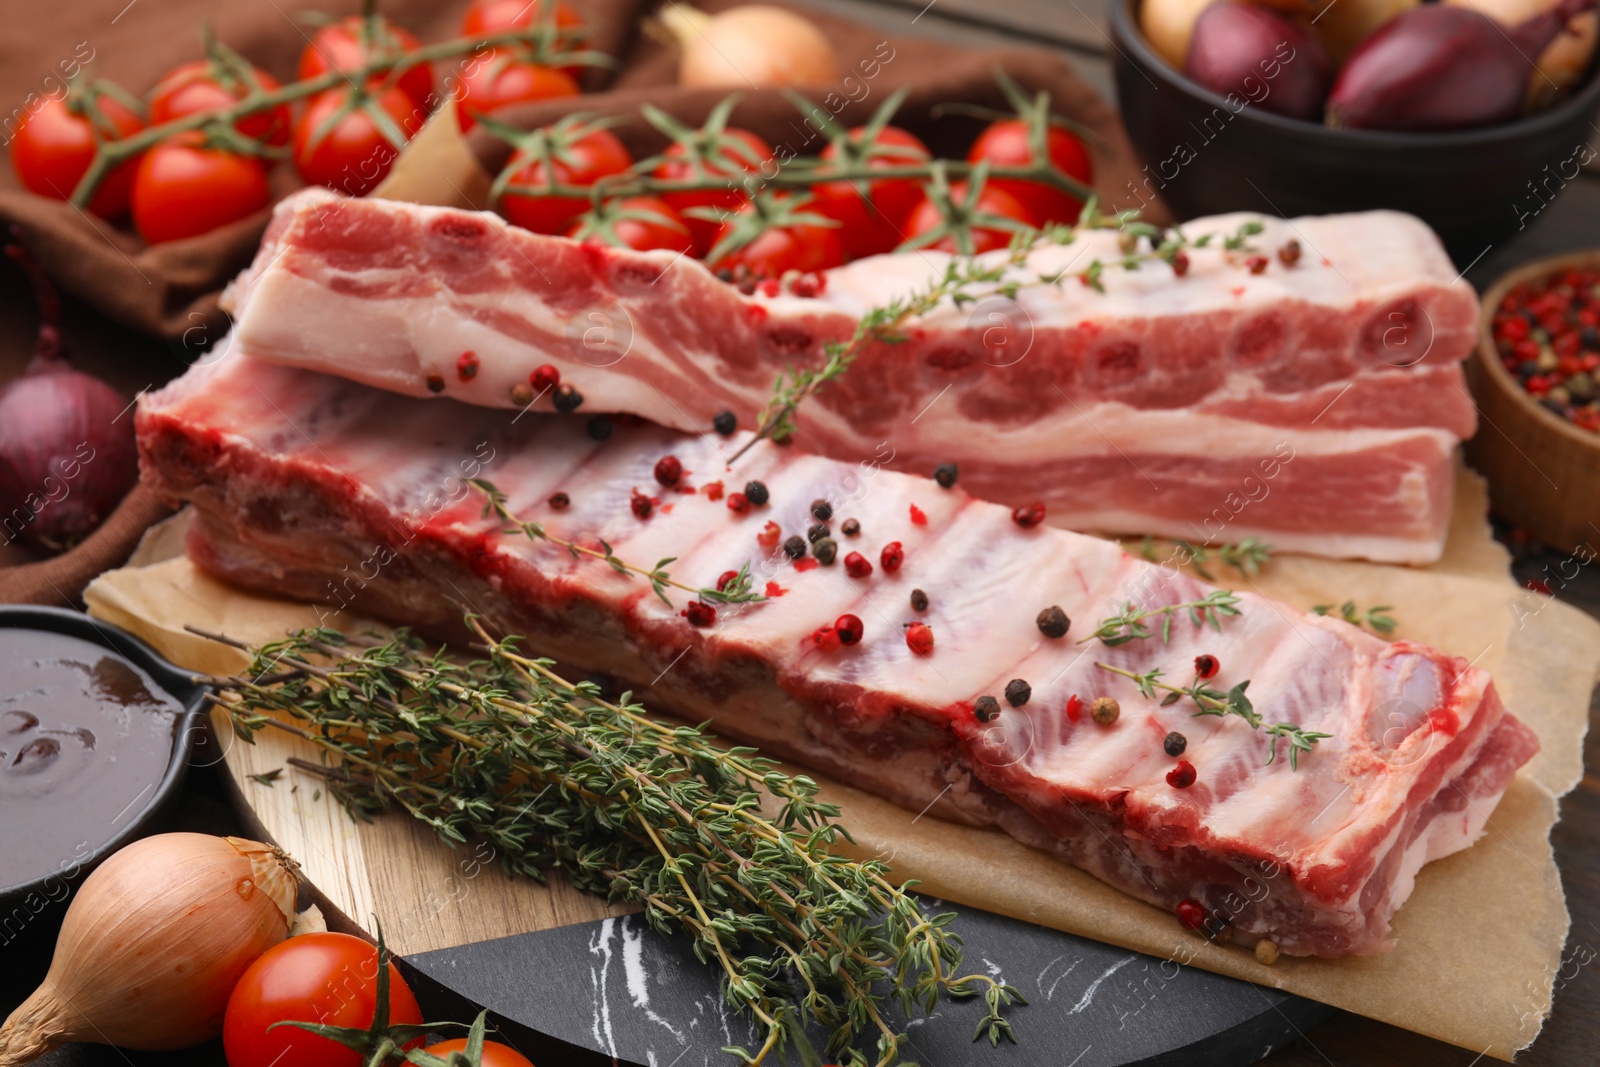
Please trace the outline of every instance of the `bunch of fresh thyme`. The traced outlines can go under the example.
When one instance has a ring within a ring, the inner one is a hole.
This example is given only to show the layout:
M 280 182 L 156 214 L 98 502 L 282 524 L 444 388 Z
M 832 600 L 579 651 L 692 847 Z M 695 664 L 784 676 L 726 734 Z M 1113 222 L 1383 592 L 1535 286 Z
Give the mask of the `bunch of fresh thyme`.
M 581 888 L 641 904 L 653 928 L 690 935 L 699 959 L 720 968 L 724 994 L 732 1005 L 753 1015 L 765 1037 L 758 1049 L 726 1048 L 744 1064 L 764 1064 L 791 1047 L 809 1067 L 821 1064 L 803 1031 L 809 1021 L 832 1031 L 824 1052 L 848 1067 L 898 1064 L 905 1039 L 884 1016 L 891 1000 L 905 1011 L 933 1011 L 940 994 L 983 997 L 987 1007 L 976 1037 L 1012 1036 L 1002 1010 L 1021 995 L 985 974 L 958 975 L 961 951 L 947 915 L 926 915 L 914 898 L 888 881 L 885 864 L 844 859 L 828 847 L 846 835 L 808 777 L 787 775 L 746 748 L 722 748 L 697 729 L 653 717 L 626 695 L 608 702 L 592 682 L 570 683 L 554 673 L 550 662 L 522 653 L 515 638 L 496 640 L 471 617 L 486 658 L 460 664 L 402 632 L 386 642 L 358 645 L 336 632 L 315 629 L 254 650 L 248 673 L 212 680 L 237 732 L 247 741 L 264 726 L 283 730 L 323 749 L 326 765 L 296 763 L 325 777 L 335 795 L 358 817 L 403 808 L 451 843 L 479 837 L 495 845 L 511 872 L 540 878 L 557 868 Z M 876 1035 L 874 1059 L 851 1047 L 863 1033 Z
M 1272 546 L 1256 537 L 1248 537 L 1239 542 L 1214 545 L 1199 544 L 1181 540 L 1172 541 L 1173 553 L 1166 558 L 1177 557 L 1180 563 L 1189 567 L 1202 578 L 1208 581 L 1215 581 L 1215 575 L 1206 567 L 1216 559 L 1245 577 L 1255 577 L 1272 559 Z M 1141 540 L 1138 553 L 1149 562 L 1164 563 L 1155 539 L 1147 535 Z

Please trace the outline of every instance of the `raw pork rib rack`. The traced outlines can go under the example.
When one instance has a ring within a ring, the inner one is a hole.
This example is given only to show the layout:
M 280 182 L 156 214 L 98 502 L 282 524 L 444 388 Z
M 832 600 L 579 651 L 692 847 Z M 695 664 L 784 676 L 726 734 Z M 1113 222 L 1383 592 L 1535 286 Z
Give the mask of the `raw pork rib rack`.
M 759 444 L 729 482 L 724 457 L 740 438 L 688 437 L 651 425 L 621 425 L 607 442 L 591 440 L 581 417 L 493 412 L 452 401 L 411 399 L 317 373 L 226 355 L 140 401 L 137 426 L 144 480 L 169 499 L 191 501 L 198 513 L 188 550 L 201 567 L 245 588 L 342 605 L 448 637 L 471 608 L 574 671 L 603 671 L 641 689 L 652 703 L 917 809 L 976 824 L 995 824 L 1141 899 L 1170 910 L 1187 898 L 1230 916 L 1238 939 L 1270 938 L 1288 953 L 1332 956 L 1379 951 L 1421 865 L 1470 845 L 1537 740 L 1502 704 L 1484 671 L 1411 641 L 1389 644 L 1356 628 L 1247 594 L 1220 634 L 1179 620 L 1170 635 L 1112 647 L 1076 641 L 1130 600 L 1146 607 L 1190 601 L 1210 588 L 1123 553 L 1115 544 L 1046 526 L 1021 528 L 1007 508 L 938 488 L 932 480 Z M 671 555 L 673 577 L 699 587 L 749 562 L 767 601 L 720 608 L 711 626 L 690 625 L 684 592 L 669 609 L 642 580 L 503 530 L 465 478 L 487 477 L 509 495 L 510 509 L 562 538 L 611 544 L 620 558 L 647 566 Z M 1192 718 L 1184 703 L 1162 707 L 1096 661 L 1186 682 L 1200 653 L 1219 658 L 1221 688 L 1245 680 L 1262 716 L 1330 734 L 1292 769 L 1282 742 L 1269 767 L 1269 739 L 1235 716 Z M 874 567 L 864 578 L 806 556 L 798 563 L 759 539 L 771 522 L 786 536 L 807 530 L 816 499 L 830 499 L 840 555 L 859 551 Z M 862 642 L 825 652 L 809 636 L 847 611 L 864 620 Z M 1168 784 L 1164 735 L 1181 730 L 1198 780 L 1183 790 Z M 767 484 L 771 502 L 737 514 L 722 496 L 751 478 Z M 1106 727 L 1073 710 L 1071 698 L 1116 697 L 1121 719 Z M 1035 614 L 1054 603 L 1073 620 L 1064 639 L 1042 635 Z M 651 473 L 668 453 L 682 462 L 682 483 L 668 490 Z M 908 648 L 906 624 L 930 625 L 935 645 L 925 657 Z M 1031 698 L 1013 708 L 1000 695 L 1014 677 L 1031 683 Z M 1003 700 L 998 718 L 980 722 L 973 707 L 985 693 Z M 886 574 L 880 554 L 890 541 L 903 545 L 904 565 Z M 925 612 L 910 606 L 912 588 L 927 592 Z M 861 523 L 857 537 L 842 534 L 845 518 Z
M 1163 263 L 1103 271 L 1104 294 L 1076 283 L 1023 291 L 1014 305 L 996 298 L 911 322 L 904 342 L 867 349 L 849 372 L 808 399 L 800 416 L 802 446 L 816 454 L 927 474 L 939 463 L 958 462 L 964 486 L 976 496 L 1013 505 L 1044 501 L 1052 522 L 1069 528 L 1236 542 L 1256 535 L 1285 550 L 1418 564 L 1439 558 L 1450 514 L 1455 445 L 1474 431 L 1475 415 L 1459 364 L 1473 345 L 1477 302 L 1426 225 L 1408 215 L 1379 212 L 1263 222 L 1266 231 L 1250 240 L 1270 261 L 1259 276 L 1219 245 L 1252 215 L 1221 216 L 1185 224 L 1189 236 L 1216 235 L 1180 279 Z M 704 432 L 723 408 L 751 428 L 784 368 L 818 360 L 823 342 L 848 338 L 864 311 L 925 288 L 950 260 L 937 252 L 875 256 L 829 272 L 819 297 L 742 295 L 691 259 L 586 246 L 513 228 L 492 215 L 374 200 L 344 200 L 318 189 L 280 204 L 255 264 L 228 293 L 239 351 L 421 397 L 438 394 L 493 408 L 524 405 L 531 371 L 548 362 L 584 397 L 583 412 L 629 412 L 686 432 Z M 1116 232 L 1087 231 L 1069 245 L 1036 249 L 1023 273 L 1030 277 L 1120 260 Z M 1292 268 L 1273 255 L 1293 238 L 1304 252 Z

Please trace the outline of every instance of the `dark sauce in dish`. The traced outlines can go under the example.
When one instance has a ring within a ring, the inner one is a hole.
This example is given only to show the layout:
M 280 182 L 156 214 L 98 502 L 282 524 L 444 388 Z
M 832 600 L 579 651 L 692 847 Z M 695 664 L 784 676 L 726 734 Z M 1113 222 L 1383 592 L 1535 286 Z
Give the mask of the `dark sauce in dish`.
M 0 629 L 0 889 L 55 875 L 70 877 L 84 858 L 138 817 L 152 800 L 174 753 L 174 732 L 184 709 L 143 671 L 99 645 L 63 634 L 23 629 Z

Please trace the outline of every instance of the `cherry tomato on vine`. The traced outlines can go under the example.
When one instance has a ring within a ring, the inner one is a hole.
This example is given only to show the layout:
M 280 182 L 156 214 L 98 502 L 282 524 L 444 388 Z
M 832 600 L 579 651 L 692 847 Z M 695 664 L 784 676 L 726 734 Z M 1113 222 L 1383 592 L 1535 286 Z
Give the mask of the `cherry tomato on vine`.
M 321 931 L 292 937 L 269 949 L 244 972 L 230 996 L 223 1023 L 224 1052 L 230 1067 L 361 1067 L 362 1055 L 334 1041 L 291 1026 L 270 1027 L 275 1023 L 292 1020 L 344 1027 L 368 1027 L 374 1019 L 377 1003 L 377 949 L 358 937 Z M 424 1021 L 418 1004 L 392 961 L 389 965 L 389 1007 L 391 1024 L 419 1024 Z
M 96 131 L 87 115 L 74 110 L 66 98 L 47 98 L 34 110 L 23 109 L 23 116 L 15 129 L 10 146 L 11 163 L 25 188 L 40 195 L 66 201 L 89 168 L 96 150 Z M 101 183 L 89 205 L 89 210 L 103 218 L 114 219 L 126 213 L 138 162 L 136 158 L 115 167 Z M 101 94 L 96 105 L 112 128 L 98 130 L 102 139 L 123 139 L 140 131 L 144 125 L 138 115 L 112 97 Z
M 229 106 L 249 93 L 250 87 L 242 81 L 233 79 L 208 60 L 198 60 L 178 66 L 165 75 L 152 91 L 150 103 L 150 123 L 160 125 L 198 112 L 214 110 Z M 293 119 L 287 104 L 240 118 L 234 127 L 246 136 L 277 146 L 288 144 Z M 269 73 L 253 68 L 253 74 L 263 89 L 270 91 L 282 87 Z
M 623 244 L 636 251 L 664 250 L 689 254 L 693 252 L 693 240 L 683 219 L 665 202 L 656 197 L 641 196 L 625 198 L 607 206 L 613 208 L 655 217 L 647 218 L 630 217 L 613 219 L 611 230 Z M 595 243 L 608 243 L 580 217 L 567 232 L 567 236 Z
M 759 278 L 778 278 L 788 271 L 815 272 L 838 266 L 845 262 L 844 247 L 837 228 L 811 225 L 802 222 L 768 228 L 751 242 L 709 264 L 716 269 L 736 269 L 742 266 Z M 730 233 L 741 219 L 755 211 L 755 205 L 747 204 L 738 209 L 734 217 L 722 225 L 718 240 Z M 811 205 L 807 204 L 800 210 L 809 211 Z
M 1015 220 L 1030 226 L 1039 225 L 1031 210 L 1020 200 L 1008 192 L 991 184 L 984 187 L 975 206 L 978 211 Z M 906 238 L 911 240 L 924 235 L 940 226 L 944 221 L 937 203 L 924 199 L 912 212 L 907 221 Z M 1011 231 L 993 227 L 975 226 L 971 228 L 974 254 L 1008 247 L 1014 235 Z M 948 235 L 925 247 L 954 254 L 961 251 L 954 237 Z M 967 192 L 966 183 L 951 183 L 951 196 L 957 203 L 964 203 Z
M 131 192 L 132 217 L 137 230 L 148 244 L 157 244 L 199 235 L 248 217 L 268 207 L 272 198 L 265 167 L 259 158 L 204 146 L 204 138 L 196 132 L 162 142 L 141 157 Z
M 920 180 L 912 178 L 864 182 L 834 181 L 812 187 L 815 200 L 812 211 L 840 222 L 839 231 L 847 253 L 852 259 L 891 251 L 904 240 L 903 230 L 906 220 L 923 196 Z M 863 127 L 849 131 L 858 148 L 853 152 L 841 150 L 837 143 L 830 143 L 821 153 L 822 159 L 832 162 L 856 154 L 870 170 L 917 164 L 932 157 L 928 149 L 913 133 L 887 125 L 870 144 L 861 141 Z
M 293 139 L 293 159 L 300 174 L 308 183 L 325 185 L 353 196 L 364 195 L 381 182 L 400 153 L 370 116 L 358 108 L 334 120 L 354 89 L 337 89 L 316 95 L 296 124 Z M 378 93 L 372 100 L 408 138 L 415 135 L 426 116 L 402 90 L 392 87 Z M 324 123 L 335 120 L 320 140 L 313 141 Z
M 482 1067 L 535 1067 L 531 1062 L 510 1046 L 492 1041 L 484 1041 L 481 1061 Z M 459 1038 L 445 1041 L 428 1047 L 424 1051 L 443 1058 L 448 1057 L 449 1053 L 466 1051 L 467 1039 Z
M 1034 163 L 1029 137 L 1028 123 L 1017 119 L 995 121 L 979 137 L 968 152 L 968 162 L 977 163 L 986 160 L 993 165 L 1028 166 Z M 1079 200 L 1058 189 L 1036 182 L 1018 179 L 990 179 L 990 187 L 1006 190 L 1031 210 L 1039 225 L 1055 222 L 1075 223 L 1083 206 Z M 1083 142 L 1073 134 L 1056 126 L 1049 126 L 1045 144 L 1049 159 L 1057 169 L 1087 185 L 1092 179 L 1092 160 Z
M 543 16 L 541 0 L 474 0 L 465 13 L 461 31 L 463 36 L 481 36 L 512 29 L 525 28 L 539 25 Z M 554 24 L 558 30 L 583 28 L 584 20 L 566 3 L 558 0 L 554 14 Z M 580 80 L 584 66 L 570 66 L 561 69 L 575 81 Z M 575 46 L 578 41 L 570 39 L 569 44 Z
M 747 130 L 729 127 L 722 132 L 742 145 L 744 149 L 736 150 L 724 145 L 705 165 L 710 175 L 728 179 L 725 187 L 703 191 L 665 193 L 660 197 L 682 215 L 695 241 L 696 255 L 704 256 L 715 242 L 722 223 L 693 217 L 688 214 L 690 208 L 718 208 L 731 212 L 749 200 L 737 179 L 745 173 L 758 170 L 774 156 L 770 145 L 760 136 Z M 664 153 L 668 158 L 653 171 L 656 178 L 667 181 L 690 181 L 700 176 L 682 144 L 674 143 Z
M 301 55 L 298 68 L 298 79 L 303 80 L 320 76 L 331 70 L 355 71 L 382 54 L 409 53 L 421 48 L 415 35 L 379 16 L 375 20 L 378 32 L 370 41 L 367 31 L 368 20 L 362 16 L 350 16 L 324 26 L 315 33 Z M 408 96 L 416 107 L 427 109 L 433 101 L 433 77 L 428 65 L 424 63 L 407 68 L 392 83 Z M 385 74 L 373 75 L 373 85 L 385 84 Z
M 511 52 L 491 50 L 484 55 L 471 57 L 463 67 L 456 104 L 459 125 L 463 132 L 472 129 L 479 115 L 488 115 L 511 104 L 578 95 L 580 90 L 573 78 L 563 71 L 518 59 Z
M 601 178 L 624 172 L 632 165 L 633 159 L 621 141 L 608 130 L 601 129 L 590 132 L 556 151 L 552 169 L 554 180 L 559 183 L 580 186 L 592 185 Z M 500 210 L 511 222 L 538 233 L 564 234 L 578 216 L 589 208 L 589 200 L 572 197 L 533 196 L 508 193 L 501 198 Z M 523 155 L 513 158 L 512 167 L 522 164 L 513 174 L 512 183 L 537 185 L 551 180 L 543 161 Z

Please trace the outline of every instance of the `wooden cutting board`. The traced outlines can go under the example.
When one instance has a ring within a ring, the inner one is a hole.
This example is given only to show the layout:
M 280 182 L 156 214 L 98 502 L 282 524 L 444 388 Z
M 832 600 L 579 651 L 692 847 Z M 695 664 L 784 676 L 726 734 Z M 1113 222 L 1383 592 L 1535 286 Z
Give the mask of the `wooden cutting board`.
M 1259 580 L 1239 582 L 1303 607 L 1351 596 L 1363 604 L 1394 603 L 1405 635 L 1460 653 L 1497 674 L 1511 704 L 1545 738 L 1545 747 L 1494 815 L 1489 836 L 1471 850 L 1427 867 L 1397 924 L 1402 947 L 1388 956 L 1346 961 L 1287 960 L 1269 970 L 1238 949 L 1207 946 L 1182 973 L 1201 968 L 1248 981 L 1255 996 L 1279 988 L 1505 1058 L 1532 1039 L 1548 1009 L 1551 976 L 1557 972 L 1568 919 L 1547 840 L 1557 797 L 1577 781 L 1588 698 L 1600 663 L 1600 628 L 1580 614 L 1521 590 L 1507 579 L 1505 557 L 1487 536 L 1481 487 L 1470 476 L 1462 481 L 1457 528 L 1445 561 L 1425 570 L 1280 557 Z M 266 730 L 252 747 L 224 732 L 202 760 L 224 760 L 246 810 L 261 832 L 296 855 L 321 896 L 331 925 L 373 929 L 379 921 L 396 951 L 420 959 L 482 941 L 618 917 L 624 913 L 557 881 L 543 887 L 504 878 L 486 847 L 444 849 L 427 830 L 401 816 L 356 825 L 322 793 L 316 776 L 285 766 L 296 751 L 287 737 Z M 865 846 L 941 895 L 1163 958 L 1185 951 L 1172 917 L 1140 904 L 999 834 L 940 825 L 834 783 L 824 784 Z M 238 670 L 235 653 L 182 631 L 186 622 L 258 642 L 314 621 L 310 608 L 228 590 L 176 556 L 175 534 L 170 529 L 152 540 L 128 568 L 103 577 L 87 594 L 93 612 L 137 631 L 176 661 L 201 671 Z M 1480 916 L 1473 939 L 1459 937 L 1460 909 L 1481 893 L 1519 902 L 1517 909 L 1471 909 Z M 600 981 L 594 959 L 584 958 L 571 967 Z

